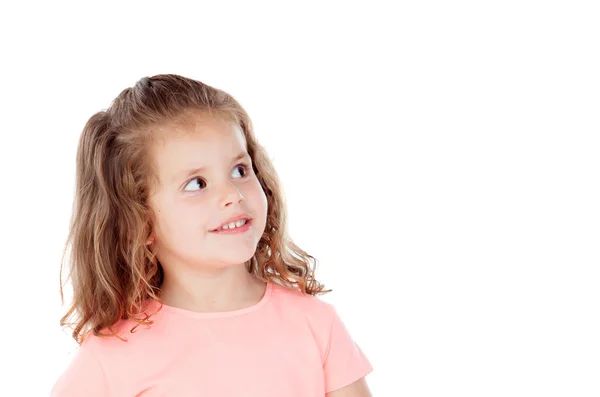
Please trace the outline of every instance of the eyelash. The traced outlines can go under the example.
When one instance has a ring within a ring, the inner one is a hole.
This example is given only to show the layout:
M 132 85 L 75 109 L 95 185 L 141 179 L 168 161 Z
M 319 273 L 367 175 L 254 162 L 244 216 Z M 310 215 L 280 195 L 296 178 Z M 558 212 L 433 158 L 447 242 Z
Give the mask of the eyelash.
M 233 168 L 235 169 L 241 166 L 244 169 L 245 175 L 238 179 L 244 179 L 248 177 L 252 169 L 248 164 L 244 163 L 239 163 Z M 183 187 L 185 192 L 185 186 L 186 188 L 189 184 L 189 183 L 197 179 L 198 179 L 202 180 L 205 184 L 206 185 L 207 184 L 205 180 L 201 177 L 197 176 L 199 177 L 194 177 L 190 179 L 185 183 Z M 200 189 L 201 190 L 205 188 Z

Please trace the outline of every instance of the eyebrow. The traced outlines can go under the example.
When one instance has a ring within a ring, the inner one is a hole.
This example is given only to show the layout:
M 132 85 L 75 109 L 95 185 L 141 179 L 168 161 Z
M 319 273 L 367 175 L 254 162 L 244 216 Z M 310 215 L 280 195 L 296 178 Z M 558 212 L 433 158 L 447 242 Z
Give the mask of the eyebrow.
M 192 169 L 190 169 L 186 171 L 182 171 L 179 175 L 181 175 L 185 178 L 187 178 L 201 171 L 205 170 L 205 166 L 200 166 L 200 167 Z M 250 155 L 246 152 L 242 152 L 233 158 L 232 161 L 233 162 L 237 161 L 245 157 L 250 157 Z

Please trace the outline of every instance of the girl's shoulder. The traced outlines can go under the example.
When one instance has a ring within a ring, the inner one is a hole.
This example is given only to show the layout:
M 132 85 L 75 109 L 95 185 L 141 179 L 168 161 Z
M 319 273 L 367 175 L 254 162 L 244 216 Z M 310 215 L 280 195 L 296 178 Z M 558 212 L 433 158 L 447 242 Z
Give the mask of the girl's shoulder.
M 133 351 L 138 349 L 140 345 L 144 345 L 148 339 L 153 340 L 157 338 L 164 337 L 168 331 L 162 314 L 153 307 L 147 306 L 150 310 L 139 316 L 139 319 L 128 318 L 120 319 L 110 327 L 103 328 L 97 335 L 89 331 L 79 349 L 86 349 L 90 351 L 119 354 L 124 351 Z M 149 318 L 145 321 L 138 321 L 144 317 Z M 151 305 L 147 301 L 146 304 Z
M 298 290 L 290 288 L 274 283 L 272 285 L 272 295 L 271 299 L 273 304 L 281 306 L 287 311 L 292 311 L 315 320 L 332 321 L 337 315 L 334 305 L 324 300 L 319 296 L 305 294 Z

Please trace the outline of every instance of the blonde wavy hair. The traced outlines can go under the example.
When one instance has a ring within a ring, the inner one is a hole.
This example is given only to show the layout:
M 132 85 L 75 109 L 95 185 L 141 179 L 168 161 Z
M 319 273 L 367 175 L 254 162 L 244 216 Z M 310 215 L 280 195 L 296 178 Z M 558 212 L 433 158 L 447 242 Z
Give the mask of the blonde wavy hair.
M 173 74 L 162 74 L 140 79 L 133 87 L 125 88 L 106 110 L 95 113 L 87 122 L 81 134 L 76 157 L 76 187 L 69 233 L 61 261 L 60 274 L 60 295 L 64 306 L 63 281 L 63 269 L 66 252 L 70 247 L 70 270 L 66 280 L 71 279 L 73 295 L 69 309 L 59 323 L 73 329 L 72 335 L 79 345 L 90 331 L 99 336 L 108 336 L 100 331 L 108 329 L 110 334 L 124 340 L 111 329 L 120 320 L 132 319 L 137 324 L 130 331 L 141 325 L 150 325 L 152 314 L 144 313 L 139 319 L 143 302 L 150 298 L 162 303 L 159 296 L 164 271 L 152 247 L 145 244 L 151 234 L 153 215 L 148 202 L 158 177 L 148 150 L 153 138 L 153 128 L 169 123 L 180 122 L 191 112 L 203 112 L 208 115 L 224 117 L 237 123 L 243 131 L 256 175 L 266 195 L 268 204 L 267 223 L 254 255 L 246 264 L 247 270 L 260 280 L 273 282 L 306 294 L 315 295 L 331 292 L 315 279 L 316 259 L 294 244 L 286 231 L 286 210 L 284 196 L 278 176 L 265 150 L 257 141 L 249 115 L 230 94 L 196 80 Z

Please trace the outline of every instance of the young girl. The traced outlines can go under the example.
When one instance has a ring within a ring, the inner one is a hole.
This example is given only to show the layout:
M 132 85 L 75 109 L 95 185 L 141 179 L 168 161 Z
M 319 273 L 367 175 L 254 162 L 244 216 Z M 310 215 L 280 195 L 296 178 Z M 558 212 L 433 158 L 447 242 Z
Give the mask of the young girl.
M 224 91 L 178 75 L 159 75 L 140 79 L 133 88 L 124 89 L 107 110 L 94 114 L 85 125 L 78 147 L 75 205 L 68 242 L 71 246 L 70 278 L 74 289 L 73 302 L 60 325 L 70 325 L 79 347 L 71 362 L 52 388 L 53 397 L 250 396 L 262 397 L 371 396 L 364 378 L 373 368 L 349 334 L 332 305 L 316 297 L 329 291 L 315 279 L 315 259 L 293 243 L 286 231 L 286 212 L 280 182 L 264 148 L 257 142 L 249 116 L 239 103 Z

